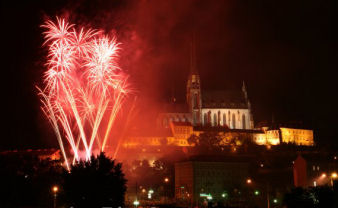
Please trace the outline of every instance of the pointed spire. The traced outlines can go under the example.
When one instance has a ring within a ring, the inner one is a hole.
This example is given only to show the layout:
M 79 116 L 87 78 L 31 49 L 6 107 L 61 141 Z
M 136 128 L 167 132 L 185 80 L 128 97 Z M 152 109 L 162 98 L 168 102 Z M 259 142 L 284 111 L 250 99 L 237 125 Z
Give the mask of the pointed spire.
M 190 74 L 198 74 L 196 67 L 196 35 L 194 31 L 191 39 L 190 50 Z
M 246 88 L 245 81 L 243 79 L 242 87 L 242 91 L 245 92 L 246 92 Z

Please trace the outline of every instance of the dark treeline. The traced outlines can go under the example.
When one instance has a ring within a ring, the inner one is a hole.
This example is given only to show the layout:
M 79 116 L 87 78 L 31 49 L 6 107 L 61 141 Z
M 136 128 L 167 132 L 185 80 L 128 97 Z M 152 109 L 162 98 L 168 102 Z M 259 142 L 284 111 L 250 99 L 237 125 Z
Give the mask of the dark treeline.
M 0 196 L 0 207 L 53 207 L 55 202 L 57 207 L 62 206 L 71 207 L 69 206 L 80 207 L 96 207 L 109 206 L 116 207 L 124 205 L 124 197 L 126 190 L 126 180 L 122 169 L 122 165 L 107 157 L 102 153 L 96 157 L 92 156 L 90 161 L 77 163 L 71 167 L 71 172 L 67 171 L 62 165 L 60 161 L 54 161 L 46 159 L 42 160 L 35 156 L 5 155 L 0 155 L 0 162 L 2 170 L 0 172 L 1 191 Z M 53 187 L 58 187 L 56 194 L 53 190 Z

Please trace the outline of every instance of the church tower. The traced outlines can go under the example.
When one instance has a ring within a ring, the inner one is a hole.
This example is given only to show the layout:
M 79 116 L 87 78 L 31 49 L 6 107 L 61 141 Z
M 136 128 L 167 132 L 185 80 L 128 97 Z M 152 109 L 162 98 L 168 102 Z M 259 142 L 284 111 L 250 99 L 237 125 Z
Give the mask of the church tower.
M 192 124 L 193 126 L 200 125 L 201 123 L 201 116 L 202 100 L 201 95 L 200 78 L 196 68 L 196 54 L 195 41 L 195 37 L 193 37 L 193 39 L 191 43 L 190 64 L 190 73 L 188 78 L 186 96 L 188 107 L 190 112 L 192 116 Z
M 252 111 L 251 106 L 250 100 L 249 102 L 246 86 L 244 81 L 243 80 L 242 91 L 243 93 L 246 101 L 247 103 L 248 108 L 249 112 L 249 121 L 250 127 L 248 128 L 253 129 L 254 127 L 254 123 Z

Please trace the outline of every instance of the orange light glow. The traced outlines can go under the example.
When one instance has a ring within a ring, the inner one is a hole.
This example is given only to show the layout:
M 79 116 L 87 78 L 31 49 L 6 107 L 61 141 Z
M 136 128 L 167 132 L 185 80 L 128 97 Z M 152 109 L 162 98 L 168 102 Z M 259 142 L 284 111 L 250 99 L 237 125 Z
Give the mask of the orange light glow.
M 327 175 L 324 173 L 322 173 L 321 176 L 321 178 L 326 178 Z
M 58 187 L 57 186 L 53 186 L 52 190 L 53 190 L 54 193 L 58 192 Z
M 338 176 L 336 172 L 333 172 L 331 175 L 332 178 L 336 179 Z
M 165 179 L 164 177 L 164 182 L 167 182 L 165 183 L 169 182 L 169 178 L 167 176 Z
M 252 180 L 251 179 L 247 179 L 246 183 L 247 181 L 247 184 L 251 184 L 252 182 Z

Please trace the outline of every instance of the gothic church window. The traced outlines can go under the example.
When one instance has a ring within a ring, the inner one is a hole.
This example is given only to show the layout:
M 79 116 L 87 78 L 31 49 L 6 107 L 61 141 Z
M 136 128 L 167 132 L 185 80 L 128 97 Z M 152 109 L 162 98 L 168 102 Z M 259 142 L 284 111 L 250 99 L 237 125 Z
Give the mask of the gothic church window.
M 208 114 L 208 125 L 211 125 L 211 111 L 209 111 Z
M 236 117 L 234 113 L 232 115 L 232 128 L 235 129 L 236 129 Z
M 243 114 L 242 117 L 242 128 L 245 129 L 246 129 L 246 123 L 245 118 L 245 114 Z
M 193 108 L 198 108 L 198 96 L 196 92 L 194 95 L 194 103 Z
M 226 126 L 226 115 L 227 114 L 223 113 L 223 125 Z
M 208 117 L 207 113 L 204 113 L 204 125 L 207 125 L 208 123 Z
M 214 120 L 213 118 L 214 122 L 214 126 L 217 126 L 217 116 L 218 115 L 214 114 Z

